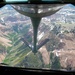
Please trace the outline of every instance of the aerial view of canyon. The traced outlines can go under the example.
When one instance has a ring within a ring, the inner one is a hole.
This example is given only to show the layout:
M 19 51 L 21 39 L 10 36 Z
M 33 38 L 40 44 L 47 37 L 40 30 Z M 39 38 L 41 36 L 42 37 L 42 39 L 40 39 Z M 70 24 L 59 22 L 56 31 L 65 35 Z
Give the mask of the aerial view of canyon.
M 75 37 L 75 6 L 71 4 L 67 4 L 65 5 L 58 11 L 54 14 L 42 18 L 40 24 L 38 28 L 37 39 L 37 53 L 33 53 L 32 49 L 33 47 L 33 36 L 34 38 L 33 32 L 33 28 L 32 23 L 30 17 L 26 16 L 23 15 L 16 11 L 10 4 L 7 4 L 1 8 L 0 9 L 0 63 L 1 63 L 0 65 L 16 67 L 29 68 L 47 69 L 59 70 L 63 70 L 70 71 L 75 70 Z

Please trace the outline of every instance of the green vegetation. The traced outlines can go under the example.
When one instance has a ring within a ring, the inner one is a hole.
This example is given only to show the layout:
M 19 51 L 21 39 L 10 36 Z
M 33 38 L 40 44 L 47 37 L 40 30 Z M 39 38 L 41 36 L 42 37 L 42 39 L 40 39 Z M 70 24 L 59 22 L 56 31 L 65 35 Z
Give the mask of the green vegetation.
M 8 39 L 12 41 L 11 44 L 12 46 L 7 48 L 7 54 L 4 60 L 3 59 L 3 63 L 5 63 L 9 65 L 10 66 L 22 67 L 33 68 L 40 68 L 44 67 L 44 63 L 41 55 L 39 52 L 35 55 L 31 52 L 31 50 L 21 39 L 21 37 L 26 37 L 29 42 L 31 42 L 32 38 L 33 37 L 29 37 L 29 39 L 26 35 L 28 34 L 28 28 L 31 26 L 23 26 L 21 30 L 18 25 L 18 28 L 17 25 L 15 29 L 15 25 L 13 28 L 12 26 L 13 30 L 11 34 L 10 32 L 7 36 Z M 17 27 L 17 31 L 16 29 Z
M 56 35 L 60 33 L 61 29 L 61 25 L 55 25 L 52 31 L 52 33 Z
M 18 65 L 20 65 L 27 68 L 42 68 L 42 63 L 38 56 L 39 56 L 38 52 L 35 56 L 34 53 L 31 52 L 28 56 L 26 56 L 24 60 Z
M 46 49 L 47 47 L 48 52 L 51 51 L 52 51 L 57 48 L 58 48 L 59 42 L 60 39 L 54 34 L 52 33 L 50 33 L 49 37 L 50 41 L 46 44 Z
M 55 56 L 52 52 L 56 49 L 58 49 L 60 42 L 60 37 L 59 39 L 58 34 L 60 34 L 62 28 L 61 25 L 57 25 L 59 26 L 55 25 L 52 31 L 50 31 L 50 33 L 48 37 L 50 40 L 46 45 L 45 45 L 48 52 L 50 56 L 50 61 L 48 67 L 51 69 L 60 69 L 61 67 L 59 57 Z
M 61 67 L 59 57 L 55 56 L 51 51 L 50 55 L 51 65 L 51 69 L 59 70 Z
M 65 17 L 63 15 L 63 17 L 60 15 L 60 20 L 61 20 L 62 17 L 63 19 L 65 22 L 62 21 L 59 21 L 59 15 L 58 18 L 55 20 L 54 16 L 52 19 L 49 20 L 51 20 L 50 23 L 51 25 L 44 25 L 46 24 L 50 24 L 48 23 L 41 23 L 42 26 L 39 26 L 39 28 L 40 32 L 44 32 L 42 31 L 46 32 L 46 34 L 41 40 L 45 39 L 48 36 L 49 40 L 50 39 L 46 44 L 47 45 L 45 45 L 48 52 L 50 56 L 50 63 L 46 65 L 45 64 L 43 60 L 42 56 L 40 52 L 38 52 L 35 54 L 33 54 L 33 53 L 29 47 L 23 42 L 24 41 L 20 39 L 23 38 L 21 37 L 26 38 L 27 41 L 31 43 L 32 41 L 32 36 L 31 38 L 32 33 L 29 32 L 29 28 L 31 28 L 31 27 L 30 23 L 26 23 L 24 26 L 25 21 L 24 23 L 24 21 L 28 20 L 26 21 L 28 22 L 30 21 L 28 21 L 29 19 L 29 18 L 22 15 L 16 12 L 14 11 L 16 10 L 10 9 L 10 10 L 8 9 L 3 9 L 5 8 L 1 9 L 1 11 L 0 18 L 1 16 L 4 20 L 4 22 L 1 22 L 4 26 L 6 22 L 6 26 L 8 23 L 11 24 L 10 22 L 14 22 L 16 23 L 12 24 L 13 25 L 7 25 L 10 26 L 5 29 L 4 30 L 4 31 L 8 31 L 9 32 L 7 36 L 7 33 L 5 37 L 9 39 L 12 42 L 9 44 L 13 45 L 9 47 L 6 47 L 1 44 L 0 45 L 0 53 L 3 54 L 1 53 L 6 52 L 7 55 L 6 56 L 4 60 L 3 59 L 3 63 L 5 63 L 9 65 L 10 66 L 22 67 L 35 68 L 44 68 L 55 69 L 59 69 L 61 68 L 60 61 L 59 57 L 55 56 L 54 53 L 51 53 L 55 50 L 59 48 L 58 47 L 60 42 L 60 37 L 57 35 L 61 33 L 61 29 L 65 35 L 66 35 L 66 34 L 71 32 L 74 36 L 75 39 L 75 26 L 74 28 L 75 24 L 66 20 L 73 19 L 75 19 L 74 17 L 74 13 L 73 15 L 67 15 L 67 17 L 65 13 Z M 72 66 L 68 61 L 67 66 L 67 70 L 69 70 L 73 67 Z M 50 30 L 50 26 L 53 25 L 55 27 L 49 32 L 51 33 L 47 32 Z M 68 16 L 72 16 L 70 18 L 66 19 Z M 22 21 L 23 21 L 22 25 L 20 22 Z M 21 21 L 18 23 L 15 22 L 17 22 L 19 22 L 17 21 Z M 57 17 L 56 15 L 55 17 Z M 49 18 L 51 17 L 47 17 Z M 53 23 L 52 21 L 53 19 Z M 11 11 L 12 10 L 12 13 Z M 49 37 L 48 35 L 49 34 Z M 64 19 L 65 18 L 65 20 Z
M 19 39 L 21 38 L 19 34 L 17 32 L 13 32 L 7 35 L 9 36 L 6 37 L 10 38 L 8 39 L 12 41 L 11 45 L 12 43 L 12 46 L 7 48 L 7 53 L 8 53 L 6 57 L 3 62 L 9 64 L 11 66 L 15 65 L 21 62 L 25 57 L 25 55 L 31 50 Z M 22 32 L 22 34 L 23 34 L 23 33 Z
M 1 44 L 0 45 L 0 51 L 1 55 L 2 53 L 6 53 L 6 47 Z
M 59 60 L 59 59 L 56 55 L 53 60 L 55 61 L 52 62 L 51 69 L 59 70 L 61 67 Z

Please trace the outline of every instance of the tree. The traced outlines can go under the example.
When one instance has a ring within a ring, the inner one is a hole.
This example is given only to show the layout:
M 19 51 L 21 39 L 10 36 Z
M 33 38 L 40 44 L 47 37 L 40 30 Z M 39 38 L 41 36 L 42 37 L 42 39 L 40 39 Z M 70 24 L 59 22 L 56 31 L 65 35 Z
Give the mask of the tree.
M 69 31 L 74 34 L 74 38 L 75 36 L 75 26 L 74 28 Z
M 42 63 L 38 56 L 39 56 L 38 52 L 35 56 L 34 53 L 31 53 L 25 57 L 24 60 L 18 65 L 28 68 L 42 68 L 42 66 L 43 68 Z
M 1 55 L 2 53 L 6 53 L 6 47 L 1 44 L 0 45 L 0 51 Z
M 55 35 L 59 34 L 61 30 L 61 25 L 55 26 L 57 25 L 55 25 L 52 31 Z
M 57 49 L 59 44 L 60 40 L 55 34 L 51 33 L 50 33 L 49 37 L 50 41 L 46 44 L 46 47 L 48 51 L 49 52 L 50 51 L 54 51 L 52 50 Z
M 14 31 L 18 33 L 18 25 L 15 25 L 12 27 Z
M 59 70 L 61 67 L 59 59 L 59 57 L 55 56 L 52 60 L 51 69 Z

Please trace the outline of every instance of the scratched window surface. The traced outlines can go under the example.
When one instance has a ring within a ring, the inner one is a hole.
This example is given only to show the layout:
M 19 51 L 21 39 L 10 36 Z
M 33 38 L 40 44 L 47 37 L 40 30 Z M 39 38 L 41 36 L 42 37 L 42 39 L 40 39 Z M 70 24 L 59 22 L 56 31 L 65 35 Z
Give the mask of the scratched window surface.
M 33 45 L 34 42 L 33 37 L 34 37 L 33 33 L 33 28 L 32 23 L 30 17 L 25 16 L 16 11 L 11 5 L 5 5 L 4 7 L 0 8 L 0 61 L 1 65 L 7 66 L 11 66 L 27 68 L 35 68 L 42 69 L 59 70 L 67 70 L 65 71 L 75 70 L 75 51 L 75 16 L 75 6 L 71 4 L 66 4 L 58 11 L 56 13 L 49 16 L 43 17 L 40 22 L 38 29 L 37 38 L 37 53 L 34 54 L 33 51 L 32 52 L 34 46 Z M 34 11 L 35 10 L 31 9 L 31 13 L 34 13 Z M 38 11 L 41 12 L 41 10 Z M 46 11 L 46 8 L 45 9 Z

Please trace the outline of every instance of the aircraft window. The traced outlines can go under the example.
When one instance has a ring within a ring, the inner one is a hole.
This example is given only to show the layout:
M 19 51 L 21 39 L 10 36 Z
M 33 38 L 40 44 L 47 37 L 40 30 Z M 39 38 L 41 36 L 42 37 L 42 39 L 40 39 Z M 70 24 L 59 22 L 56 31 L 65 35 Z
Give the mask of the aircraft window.
M 63 1 L 61 0 L 41 0 L 44 1 Z
M 30 5 L 26 4 L 25 5 L 21 4 L 15 5 L 16 4 L 12 5 L 15 9 L 21 11 L 31 13 L 43 13 L 48 12 L 52 10 L 52 11 L 56 10 L 60 10 L 58 9 L 62 8 L 63 4 L 61 4 L 61 6 L 58 4 L 54 5 L 56 4 L 52 5 L 54 4 L 50 5 L 52 4 L 49 5 L 45 4 L 46 5 L 39 4 L 41 5 L 28 4 Z M 39 12 L 36 12 L 36 10 L 37 8 L 38 10 L 37 11 Z M 53 6 L 54 6 L 54 7 L 53 8 Z
M 11 0 L 12 1 L 10 2 L 17 1 L 29 1 L 27 0 Z M 61 1 L 59 0 L 42 0 L 43 1 Z M 9 0 L 4 0 L 7 2 L 11 1 Z M 35 0 L 30 0 L 33 1 Z M 37 0 L 39 1 L 41 1 L 39 0 Z
M 5 2 L 18 2 L 27 1 L 29 0 L 5 0 Z
M 36 0 L 5 0 L 5 2 L 20 2 L 27 1 L 31 1 L 35 2 Z M 55 1 L 53 2 L 59 1 L 63 1 L 61 0 L 37 0 L 37 3 L 39 1 L 45 1 L 52 2 Z
M 71 4 L 61 5 L 61 4 L 53 6 L 51 5 L 52 6 L 44 5 L 46 6 L 40 5 L 39 5 L 36 7 L 36 5 L 32 5 L 28 6 L 26 3 L 26 5 L 12 5 L 8 4 L 10 5 L 5 5 L 4 7 L 0 8 L 0 63 L 5 63 L 1 65 L 8 66 L 19 67 L 30 68 L 47 69 L 54 70 L 52 69 L 59 70 L 63 70 L 68 71 L 75 70 L 75 64 L 74 66 L 75 60 L 75 40 L 75 6 L 74 6 Z M 36 28 L 38 28 L 38 29 L 37 36 L 34 31 L 32 31 Z M 55 11 L 55 13 L 52 12 L 52 14 L 49 13 L 48 15 L 46 14 L 45 13 L 50 12 L 52 11 Z M 39 26 L 34 28 L 34 23 Z M 35 10 L 35 8 L 38 8 L 40 10 Z M 22 11 L 23 11 L 24 9 L 24 13 L 19 12 Z M 40 15 L 39 17 L 39 14 L 43 14 L 44 13 L 44 15 Z M 36 35 L 37 37 L 37 38 L 33 36 Z M 37 13 L 38 15 L 37 17 L 36 15 Z M 40 16 L 41 18 L 41 19 L 39 18 Z M 37 11 L 36 13 L 34 12 Z M 36 40 L 33 39 L 35 38 Z M 34 17 L 36 16 L 36 18 Z M 25 6 L 25 9 L 24 7 Z M 57 10 L 59 11 L 56 11 Z M 26 14 L 27 13 L 29 14 Z

